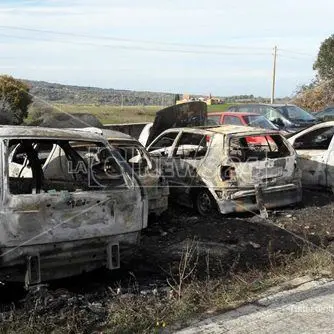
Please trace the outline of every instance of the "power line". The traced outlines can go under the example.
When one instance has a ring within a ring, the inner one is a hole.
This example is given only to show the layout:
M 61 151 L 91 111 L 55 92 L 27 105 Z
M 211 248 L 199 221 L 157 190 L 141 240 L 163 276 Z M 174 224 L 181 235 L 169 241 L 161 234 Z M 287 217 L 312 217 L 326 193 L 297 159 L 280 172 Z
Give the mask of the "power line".
M 295 56 L 285 55 L 279 54 L 278 57 L 281 58 L 296 60 L 300 60 L 299 61 L 303 59 L 304 59 L 304 60 L 309 58 Z
M 279 49 L 279 51 L 281 51 L 293 54 L 305 56 L 314 57 L 314 54 L 304 53 L 306 52 L 301 52 L 293 50 L 287 49 Z
M 95 43 L 85 41 L 69 40 L 62 40 L 58 39 L 56 40 L 52 40 L 40 37 L 35 37 L 29 36 L 29 40 L 42 41 L 50 43 L 56 42 L 68 44 L 85 45 L 97 47 L 107 47 L 115 49 L 133 50 L 140 51 L 166 52 L 175 53 L 194 54 L 198 55 L 198 54 L 221 55 L 241 56 L 250 55 L 269 55 L 269 53 L 261 52 L 255 52 L 254 53 L 246 52 L 240 53 L 234 52 L 210 51 L 210 50 L 205 51 L 201 50 L 172 49 L 163 48 L 147 47 L 140 46 L 122 45 L 118 45 Z M 27 40 L 27 37 L 17 35 L 9 34 L 4 34 L 0 33 L 0 36 L 19 39 Z
M 144 40 L 140 40 L 124 38 L 113 37 L 111 36 L 99 35 L 81 34 L 69 32 L 61 32 L 52 30 L 48 30 L 32 28 L 16 26 L 12 26 L 0 25 L 0 29 L 6 29 L 20 31 L 34 32 L 50 34 L 55 35 L 68 36 L 84 38 L 108 40 L 120 42 L 126 42 L 147 44 L 151 45 L 153 44 L 157 45 L 176 46 L 188 47 L 205 48 L 231 49 L 242 50 L 247 50 L 245 49 L 254 50 L 268 50 L 269 48 L 262 47 L 246 46 L 217 45 L 207 44 L 188 44 L 172 42 L 165 42 Z
M 202 54 L 233 55 L 242 55 L 246 53 L 250 55 L 268 55 L 263 51 L 269 51 L 269 48 L 264 47 L 244 46 L 218 45 L 206 44 L 188 44 L 172 42 L 165 42 L 144 40 L 140 40 L 125 38 L 120 38 L 111 36 L 83 34 L 42 29 L 17 26 L 0 25 L 0 29 L 4 30 L 5 29 L 17 31 L 35 32 L 58 36 L 67 36 L 79 38 L 93 39 L 95 42 L 97 39 L 125 43 L 148 44 L 149 46 L 118 45 L 102 44 L 92 43 L 88 41 L 83 41 L 79 42 L 79 40 L 71 41 L 72 44 L 84 44 L 94 46 L 104 46 L 122 49 L 134 49 L 144 51 L 175 52 L 179 53 Z M 240 50 L 239 53 L 233 53 L 218 51 L 208 51 L 181 49 L 169 49 L 158 47 L 160 48 L 151 47 L 155 45 L 160 46 L 191 48 L 219 49 Z M 288 53 L 303 56 L 314 57 L 314 55 L 298 51 L 280 48 L 278 52 Z M 2 36 L 6 36 L 14 38 L 22 38 L 16 35 L 6 34 L 2 34 Z M 256 52 L 250 53 L 245 50 L 261 50 L 264 52 Z M 50 42 L 50 40 L 39 36 L 37 40 L 42 40 Z M 56 41 L 64 43 L 61 39 Z M 28 37 L 35 40 L 32 36 Z M 240 53 L 242 49 L 244 52 Z

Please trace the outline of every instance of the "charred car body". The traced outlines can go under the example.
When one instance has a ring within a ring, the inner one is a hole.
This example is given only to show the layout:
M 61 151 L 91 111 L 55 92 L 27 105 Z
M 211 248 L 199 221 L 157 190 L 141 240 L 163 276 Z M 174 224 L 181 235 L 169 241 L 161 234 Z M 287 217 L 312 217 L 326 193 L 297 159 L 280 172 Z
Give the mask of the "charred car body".
M 137 179 L 133 176 L 130 168 L 107 143 L 101 136 L 80 131 L 27 127 L 5 127 L 0 127 L 1 163 L 1 209 L 0 232 L 0 280 L 11 281 L 25 281 L 27 285 L 43 281 L 77 274 L 103 266 L 112 269 L 118 268 L 120 263 L 120 251 L 132 250 L 139 240 L 140 232 L 147 224 L 147 198 Z
M 334 191 L 334 121 L 329 121 L 312 126 L 290 137 L 288 140 L 295 149 L 298 155 L 299 164 L 302 171 L 302 183 L 306 186 L 319 186 L 331 189 Z
M 168 204 L 169 189 L 168 184 L 160 169 L 139 141 L 132 137 L 121 132 L 106 129 L 90 128 L 79 129 L 81 130 L 96 133 L 104 136 L 112 147 L 116 149 L 121 156 L 129 165 L 138 178 L 147 193 L 148 201 L 148 208 L 149 212 L 158 215 L 167 210 Z
M 277 132 L 272 132 L 260 129 L 238 126 L 223 126 L 216 128 L 191 128 L 169 129 L 160 134 L 148 147 L 148 152 L 160 162 L 170 186 L 171 195 L 179 203 L 193 206 L 203 215 L 210 213 L 216 208 L 222 213 L 239 212 L 259 209 L 263 204 L 267 208 L 281 207 L 301 201 L 301 178 L 300 171 L 296 163 L 296 153 L 289 143 Z

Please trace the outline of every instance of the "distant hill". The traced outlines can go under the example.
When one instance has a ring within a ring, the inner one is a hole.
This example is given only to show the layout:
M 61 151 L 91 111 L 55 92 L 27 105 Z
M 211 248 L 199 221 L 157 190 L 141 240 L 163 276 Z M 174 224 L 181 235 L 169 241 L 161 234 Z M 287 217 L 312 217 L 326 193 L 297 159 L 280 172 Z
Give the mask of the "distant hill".
M 85 104 L 108 105 L 123 105 L 127 106 L 146 105 L 171 105 L 175 103 L 175 94 L 169 93 L 123 90 L 109 89 L 90 87 L 66 85 L 41 81 L 24 80 L 31 88 L 31 93 L 39 98 L 48 102 L 72 104 Z
M 57 103 L 80 105 L 87 105 L 140 106 L 166 106 L 175 104 L 176 99 L 182 96 L 182 94 L 140 91 L 122 90 L 118 90 L 110 88 L 106 89 L 105 88 L 89 87 L 71 85 L 67 85 L 42 81 L 23 80 L 31 87 L 31 93 L 46 102 Z M 234 96 L 226 96 L 228 97 L 215 96 L 222 99 L 228 103 L 270 102 L 270 98 L 257 97 L 250 95 L 238 95 Z M 287 97 L 285 98 L 276 98 L 276 102 L 285 102 L 291 99 Z M 203 97 L 199 95 L 192 95 L 191 97 L 195 98 Z

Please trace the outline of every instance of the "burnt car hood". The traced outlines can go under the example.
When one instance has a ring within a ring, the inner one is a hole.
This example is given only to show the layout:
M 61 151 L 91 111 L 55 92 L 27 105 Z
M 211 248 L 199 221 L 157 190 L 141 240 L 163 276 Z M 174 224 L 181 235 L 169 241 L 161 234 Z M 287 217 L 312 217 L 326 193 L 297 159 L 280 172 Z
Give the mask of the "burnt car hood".
M 160 134 L 165 130 L 170 128 L 181 127 L 203 126 L 207 124 L 207 104 L 203 102 L 199 101 L 195 101 L 191 102 L 188 102 L 175 105 L 165 108 L 157 112 L 156 116 L 149 135 L 146 145 L 148 145 Z

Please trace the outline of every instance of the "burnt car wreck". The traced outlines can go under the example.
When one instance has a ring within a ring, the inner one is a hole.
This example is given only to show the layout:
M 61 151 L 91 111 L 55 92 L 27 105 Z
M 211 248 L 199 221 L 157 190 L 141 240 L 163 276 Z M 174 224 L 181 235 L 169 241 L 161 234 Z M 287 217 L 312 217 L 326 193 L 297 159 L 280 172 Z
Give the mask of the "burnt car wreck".
M 138 243 L 141 230 L 147 226 L 148 205 L 146 191 L 141 187 L 140 182 L 117 152 L 99 135 L 79 131 L 28 127 L 16 127 L 4 126 L 0 128 L 1 162 L 1 210 L 0 233 L 0 281 L 25 281 L 26 285 L 36 284 L 42 281 L 74 275 L 103 266 L 113 270 L 120 266 L 120 255 L 130 250 Z
M 85 128 L 79 130 L 86 131 L 100 134 L 106 138 L 108 142 L 121 156 L 129 165 L 140 181 L 142 186 L 144 187 L 147 193 L 148 201 L 148 207 L 149 213 L 159 215 L 168 209 L 168 205 L 169 189 L 167 181 L 163 175 L 162 171 L 139 141 L 132 137 L 124 133 L 117 131 L 105 129 L 91 128 Z
M 232 212 L 237 212 L 258 210 L 263 211 L 267 208 L 273 208 L 301 202 L 301 174 L 296 162 L 296 153 L 290 144 L 277 132 L 271 132 L 260 129 L 238 126 L 221 126 L 221 127 L 201 129 L 189 128 L 169 129 L 160 134 L 147 148 L 150 154 L 161 164 L 165 176 L 169 182 L 171 195 L 177 202 L 194 207 L 202 215 L 211 214 L 215 209 L 224 214 Z

